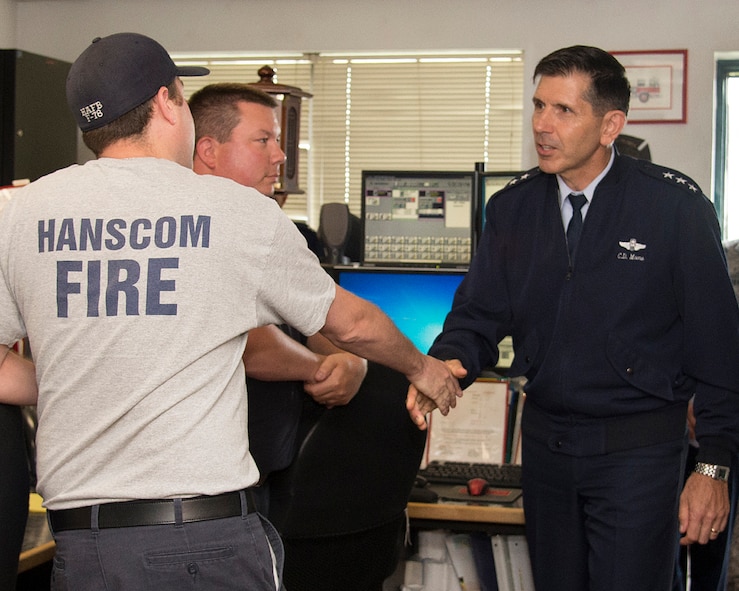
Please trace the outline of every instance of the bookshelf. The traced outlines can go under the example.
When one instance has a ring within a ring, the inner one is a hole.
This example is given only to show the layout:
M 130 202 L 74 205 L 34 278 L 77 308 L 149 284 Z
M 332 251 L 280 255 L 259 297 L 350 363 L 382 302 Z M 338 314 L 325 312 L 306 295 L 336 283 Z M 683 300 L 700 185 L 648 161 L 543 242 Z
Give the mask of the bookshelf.
M 393 576 L 385 582 L 384 591 L 392 591 L 421 588 L 431 591 L 487 591 L 493 589 L 500 591 L 534 591 L 524 534 L 524 516 L 521 497 L 511 504 L 433 503 L 408 503 L 412 542 Z

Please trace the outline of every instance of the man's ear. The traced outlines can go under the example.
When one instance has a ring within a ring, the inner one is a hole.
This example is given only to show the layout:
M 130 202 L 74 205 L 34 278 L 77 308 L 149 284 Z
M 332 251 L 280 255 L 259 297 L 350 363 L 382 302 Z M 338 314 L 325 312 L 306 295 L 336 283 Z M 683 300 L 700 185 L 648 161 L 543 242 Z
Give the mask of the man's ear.
M 622 131 L 626 123 L 626 114 L 620 110 L 613 110 L 607 112 L 603 118 L 601 129 L 601 144 L 605 146 L 609 146 L 613 144 Z
M 154 98 L 154 102 L 157 108 L 168 122 L 173 125 L 177 123 L 177 115 L 175 107 L 174 109 L 174 104 L 169 95 L 169 89 L 165 86 L 161 86 Z
M 213 170 L 216 165 L 216 149 L 217 147 L 215 139 L 209 136 L 203 136 L 196 141 L 195 148 L 195 157 L 209 169 Z

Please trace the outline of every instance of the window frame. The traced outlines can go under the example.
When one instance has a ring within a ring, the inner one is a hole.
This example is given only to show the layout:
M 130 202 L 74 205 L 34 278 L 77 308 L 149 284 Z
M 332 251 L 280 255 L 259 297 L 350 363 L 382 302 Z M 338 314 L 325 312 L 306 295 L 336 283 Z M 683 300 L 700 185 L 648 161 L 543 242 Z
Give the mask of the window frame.
M 729 57 L 716 59 L 716 89 L 714 166 L 713 199 L 724 239 L 728 238 L 726 224 L 727 209 L 725 197 L 726 181 L 726 172 L 728 165 L 728 119 L 727 96 L 727 82 L 729 78 L 739 78 L 739 57 Z M 739 220 L 735 220 L 733 225 L 739 225 Z

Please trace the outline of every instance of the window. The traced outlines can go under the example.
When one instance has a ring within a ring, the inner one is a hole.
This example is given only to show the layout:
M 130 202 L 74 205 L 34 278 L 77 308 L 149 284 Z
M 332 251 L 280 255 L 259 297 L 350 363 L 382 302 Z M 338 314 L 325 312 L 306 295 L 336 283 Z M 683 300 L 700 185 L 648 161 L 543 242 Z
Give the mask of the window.
M 716 136 L 714 179 L 714 200 L 722 227 L 722 235 L 725 240 L 739 239 L 739 59 L 719 59 L 717 63 L 716 126 Z
M 489 52 L 468 54 L 360 55 L 309 54 L 280 58 L 228 58 L 179 54 L 173 57 L 180 64 L 197 62 L 211 68 L 209 77 L 183 79 L 187 96 L 203 85 L 219 81 L 256 82 L 258 68 L 269 63 L 277 72 L 279 83 L 297 86 L 313 95 L 313 99 L 304 99 L 301 114 L 300 186 L 306 190 L 306 195 L 289 195 L 285 210 L 294 219 L 306 219 L 316 228 L 321 204 L 338 200 L 347 203 L 354 214 L 360 214 L 361 173 L 362 169 L 472 171 L 476 162 L 486 162 L 486 170 L 516 170 L 521 168 L 523 97 L 523 63 L 521 51 Z

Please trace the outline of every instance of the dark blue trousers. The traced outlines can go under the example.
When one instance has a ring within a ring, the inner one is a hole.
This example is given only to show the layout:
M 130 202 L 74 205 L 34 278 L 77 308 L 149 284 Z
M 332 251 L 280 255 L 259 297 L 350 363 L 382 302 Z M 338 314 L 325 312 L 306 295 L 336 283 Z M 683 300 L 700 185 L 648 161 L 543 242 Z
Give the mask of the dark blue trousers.
M 679 496 L 682 486 L 686 441 L 684 437 L 663 443 L 608 453 L 570 455 L 562 452 L 556 439 L 547 442 L 523 433 L 523 482 L 526 531 L 532 562 L 536 591 L 671 591 L 678 537 L 677 516 Z M 579 450 L 588 450 L 588 445 L 582 441 L 574 441 Z

